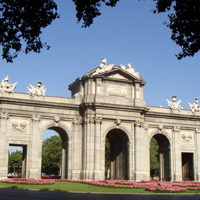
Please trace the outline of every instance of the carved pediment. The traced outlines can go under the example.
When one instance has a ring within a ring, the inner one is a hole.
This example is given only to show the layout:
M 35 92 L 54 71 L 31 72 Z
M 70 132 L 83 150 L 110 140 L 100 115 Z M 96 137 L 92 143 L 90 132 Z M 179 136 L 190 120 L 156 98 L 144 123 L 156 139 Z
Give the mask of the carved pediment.
M 119 66 L 114 65 L 110 70 L 97 73 L 96 74 L 96 70 L 99 68 L 96 68 L 87 73 L 85 76 L 88 76 L 93 77 L 91 76 L 98 77 L 114 79 L 125 80 L 130 81 L 134 81 L 142 83 L 144 86 L 146 83 L 143 78 L 141 78 L 137 73 L 136 75 L 132 74 L 127 71 L 123 69 Z

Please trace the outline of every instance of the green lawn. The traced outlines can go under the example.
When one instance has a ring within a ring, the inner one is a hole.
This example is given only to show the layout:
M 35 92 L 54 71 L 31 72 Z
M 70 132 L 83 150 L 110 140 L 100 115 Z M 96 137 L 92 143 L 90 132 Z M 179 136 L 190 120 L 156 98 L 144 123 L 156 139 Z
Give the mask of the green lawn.
M 143 189 L 134 189 L 114 188 L 102 187 L 94 186 L 86 184 L 81 183 L 65 182 L 55 182 L 55 184 L 51 185 L 31 185 L 19 184 L 1 183 L 0 181 L 0 187 L 7 187 L 25 189 L 31 189 L 46 190 L 65 191 L 84 192 L 88 192 L 107 193 L 153 193 L 151 192 L 146 191 Z
M 0 181 L 0 187 L 18 188 L 21 189 L 32 189 L 43 190 L 60 191 L 83 192 L 87 192 L 92 193 L 90 192 L 103 193 L 154 193 L 152 192 L 146 191 L 143 189 L 136 189 L 114 188 L 104 187 L 94 186 L 86 184 L 81 183 L 65 182 L 55 182 L 55 184 L 49 185 L 33 185 L 19 184 L 1 183 Z M 190 190 L 182 193 L 200 193 L 200 191 L 193 191 Z

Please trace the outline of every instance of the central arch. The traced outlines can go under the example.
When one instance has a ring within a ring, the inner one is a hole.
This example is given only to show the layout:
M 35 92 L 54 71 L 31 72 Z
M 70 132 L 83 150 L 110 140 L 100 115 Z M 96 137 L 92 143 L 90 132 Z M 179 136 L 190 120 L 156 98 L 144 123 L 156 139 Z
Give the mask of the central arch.
M 113 180 L 113 179 L 118 180 L 128 179 L 128 171 L 129 173 L 128 164 L 128 146 L 129 140 L 127 135 L 123 130 L 119 129 L 112 129 L 107 133 L 106 137 L 109 141 L 110 145 L 110 165 L 109 174 L 107 177 Z
M 47 126 L 46 129 L 47 130 L 52 130 L 58 133 L 60 136 L 62 140 L 62 150 L 61 167 L 61 179 L 67 179 L 68 177 L 68 154 L 69 150 L 67 149 L 69 149 L 68 144 L 69 138 L 67 132 L 62 128 L 64 127 L 60 127 L 50 124 L 52 125 Z

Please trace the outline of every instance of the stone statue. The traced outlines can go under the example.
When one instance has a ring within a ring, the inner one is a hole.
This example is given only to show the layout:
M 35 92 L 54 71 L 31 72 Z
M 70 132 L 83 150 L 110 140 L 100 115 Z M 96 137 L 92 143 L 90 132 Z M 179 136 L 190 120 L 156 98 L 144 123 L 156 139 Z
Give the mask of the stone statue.
M 44 89 L 44 86 L 41 87 L 42 82 L 40 81 L 39 80 L 36 84 L 36 87 L 35 87 L 30 84 L 30 87 L 32 88 L 27 87 L 29 91 L 28 94 L 31 96 L 35 96 L 33 95 L 40 96 L 45 96 L 46 89 Z
M 127 64 L 128 68 L 127 69 L 124 65 L 120 64 L 121 68 L 131 74 L 137 77 L 139 77 L 139 72 L 135 72 L 134 67 L 133 69 L 131 63 Z
M 176 96 L 172 96 L 172 102 L 167 99 L 166 99 L 168 103 L 169 109 L 170 107 L 173 113 L 175 109 L 176 110 L 180 111 L 182 108 L 180 105 L 181 101 L 180 99 L 177 103 L 176 100 Z
M 13 92 L 14 88 L 15 89 L 17 82 L 13 84 L 8 83 L 9 80 L 7 74 L 2 81 L 0 87 L 0 92 L 14 93 Z
M 114 64 L 106 65 L 107 59 L 106 58 L 102 58 L 101 60 L 101 64 L 100 65 L 93 74 L 94 75 L 107 71 L 109 71 L 113 68 Z
M 195 98 L 195 103 L 192 104 L 188 102 L 190 107 L 190 109 L 193 113 L 198 112 L 200 111 L 199 105 L 198 102 L 198 97 Z

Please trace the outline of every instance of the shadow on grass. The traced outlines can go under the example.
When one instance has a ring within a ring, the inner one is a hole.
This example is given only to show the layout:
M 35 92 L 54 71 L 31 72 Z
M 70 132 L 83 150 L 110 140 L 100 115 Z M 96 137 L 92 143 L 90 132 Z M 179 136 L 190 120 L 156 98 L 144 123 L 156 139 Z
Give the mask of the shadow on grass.
M 49 191 L 49 188 L 41 188 L 43 189 L 39 189 L 42 191 Z
M 68 192 L 66 191 L 64 191 L 59 189 L 56 189 L 52 191 L 64 192 Z
M 15 186 L 10 187 L 13 189 L 19 189 L 17 188 L 19 187 Z

